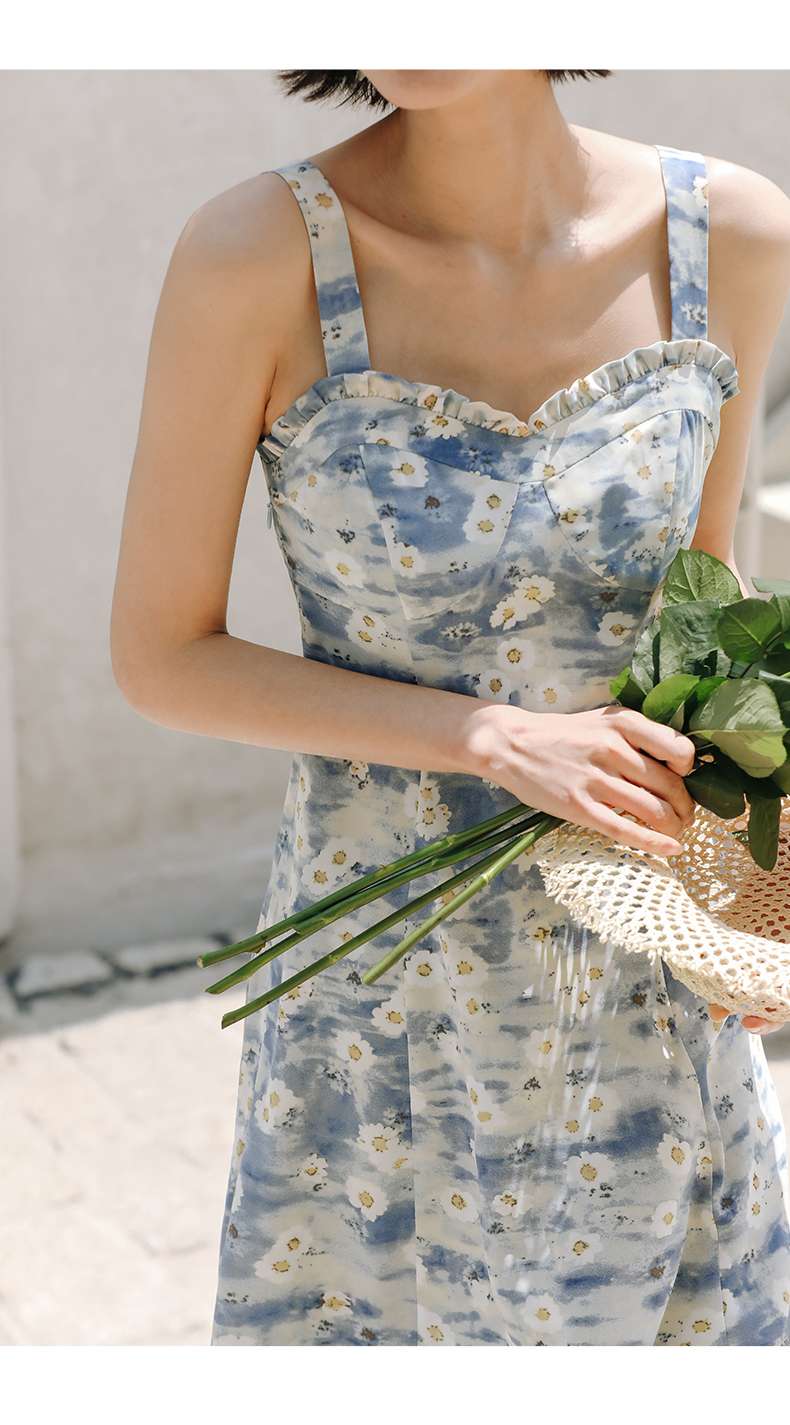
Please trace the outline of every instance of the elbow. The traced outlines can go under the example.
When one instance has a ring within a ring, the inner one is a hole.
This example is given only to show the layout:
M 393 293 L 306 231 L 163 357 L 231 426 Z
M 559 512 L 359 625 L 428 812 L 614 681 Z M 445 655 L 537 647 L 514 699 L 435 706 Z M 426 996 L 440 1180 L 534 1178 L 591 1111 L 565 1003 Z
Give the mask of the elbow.
M 157 721 L 165 683 L 165 671 L 162 658 L 154 655 L 149 641 L 127 630 L 122 630 L 114 622 L 111 628 L 109 648 L 111 670 L 115 684 L 126 702 L 132 709 L 150 720 Z

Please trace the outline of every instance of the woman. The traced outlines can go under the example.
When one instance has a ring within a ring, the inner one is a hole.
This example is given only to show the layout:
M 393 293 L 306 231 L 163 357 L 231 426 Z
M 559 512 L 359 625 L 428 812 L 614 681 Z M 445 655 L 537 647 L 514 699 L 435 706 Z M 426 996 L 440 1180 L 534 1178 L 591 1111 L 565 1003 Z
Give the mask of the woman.
M 688 737 L 610 703 L 609 680 L 627 661 L 652 593 L 677 547 L 692 543 L 729 563 L 754 407 L 790 282 L 790 200 L 761 174 L 687 150 L 641 144 L 566 123 L 551 85 L 562 76 L 606 71 L 312 71 L 283 76 L 293 92 L 365 99 L 389 112 L 351 139 L 224 191 L 190 217 L 175 247 L 156 317 L 113 607 L 112 651 L 118 685 L 141 714 L 169 726 L 295 753 L 260 926 L 307 904 L 334 884 L 520 800 L 659 855 L 673 855 L 694 808 L 683 781 L 695 753 Z M 766 1023 L 704 1005 L 669 975 L 575 928 L 546 896 L 532 858 L 522 858 L 375 985 L 364 986 L 354 957 L 246 1019 L 236 1139 L 225 1214 L 214 1338 L 216 1344 L 776 1344 L 788 1342 L 790 1259 L 784 1135 L 759 1036 Z M 275 529 L 299 605 L 304 657 L 256 646 L 226 631 L 226 601 L 239 514 L 254 450 L 263 460 Z M 257 972 L 248 1000 L 409 899 L 406 887 Z M 376 942 L 376 959 L 403 934 L 403 924 Z

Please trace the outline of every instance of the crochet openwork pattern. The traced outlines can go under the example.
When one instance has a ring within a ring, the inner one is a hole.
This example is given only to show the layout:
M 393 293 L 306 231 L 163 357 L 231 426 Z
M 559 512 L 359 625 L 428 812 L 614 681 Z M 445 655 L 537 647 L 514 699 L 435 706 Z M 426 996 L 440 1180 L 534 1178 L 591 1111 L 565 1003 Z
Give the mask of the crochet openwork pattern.
M 739 1014 L 756 1014 L 781 1022 L 790 1021 L 790 799 L 783 798 L 778 859 L 773 871 L 763 871 L 732 832 L 746 828 L 747 815 L 726 822 L 698 805 L 691 826 L 680 836 L 684 849 L 675 857 L 665 858 L 621 845 L 600 833 L 567 822 L 540 840 L 535 853 L 547 891 L 584 927 L 628 951 L 662 957 L 673 974 L 699 996 Z

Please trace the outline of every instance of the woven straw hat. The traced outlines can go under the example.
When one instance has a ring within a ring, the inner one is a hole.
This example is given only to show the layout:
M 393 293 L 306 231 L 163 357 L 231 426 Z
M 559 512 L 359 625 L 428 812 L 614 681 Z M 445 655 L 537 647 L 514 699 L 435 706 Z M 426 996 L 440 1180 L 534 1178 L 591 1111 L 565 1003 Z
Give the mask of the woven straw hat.
M 702 998 L 739 1014 L 755 1014 L 777 1022 L 790 1022 L 790 798 L 782 798 L 778 859 L 772 872 L 757 867 L 749 851 L 731 832 L 746 827 L 747 814 L 726 822 L 697 804 L 693 821 L 680 837 L 684 851 L 671 859 L 627 847 L 598 832 L 566 822 L 539 841 L 535 854 L 547 891 L 583 926 L 625 950 L 662 958 L 676 977 Z

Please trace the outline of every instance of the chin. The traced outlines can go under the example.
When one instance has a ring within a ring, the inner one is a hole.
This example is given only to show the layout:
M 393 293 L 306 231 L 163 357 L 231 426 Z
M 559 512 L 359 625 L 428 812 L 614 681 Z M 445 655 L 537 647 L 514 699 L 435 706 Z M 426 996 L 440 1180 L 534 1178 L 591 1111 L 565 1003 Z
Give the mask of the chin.
M 400 108 L 417 110 L 440 107 L 463 97 L 475 89 L 483 87 L 489 78 L 488 71 L 466 70 L 392 70 L 388 71 L 362 71 L 380 93 L 392 104 Z

